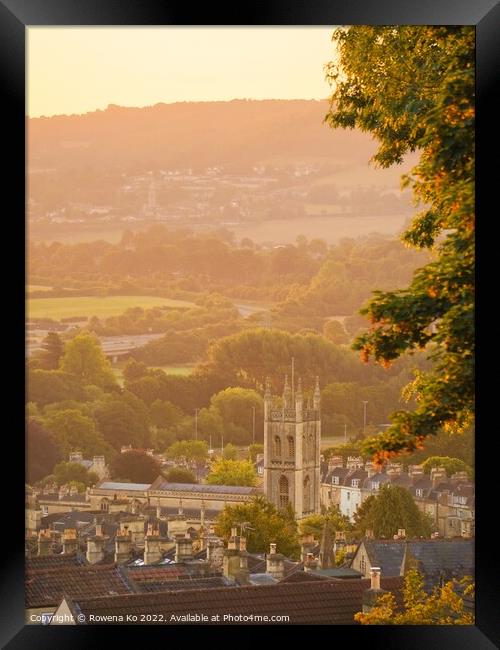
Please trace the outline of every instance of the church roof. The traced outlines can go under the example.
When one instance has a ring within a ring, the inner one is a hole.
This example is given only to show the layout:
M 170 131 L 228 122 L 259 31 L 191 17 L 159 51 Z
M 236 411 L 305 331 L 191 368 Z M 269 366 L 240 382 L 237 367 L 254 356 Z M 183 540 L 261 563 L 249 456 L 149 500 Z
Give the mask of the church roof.
M 137 483 L 118 482 L 110 481 L 101 481 L 96 485 L 96 489 L 114 490 L 129 491 L 146 491 L 150 488 L 151 484 Z
M 213 494 L 226 494 L 257 495 L 263 491 L 259 488 L 243 486 L 213 485 L 205 484 L 194 484 L 174 483 L 166 481 L 160 475 L 150 487 L 151 491 L 171 491 L 200 493 Z

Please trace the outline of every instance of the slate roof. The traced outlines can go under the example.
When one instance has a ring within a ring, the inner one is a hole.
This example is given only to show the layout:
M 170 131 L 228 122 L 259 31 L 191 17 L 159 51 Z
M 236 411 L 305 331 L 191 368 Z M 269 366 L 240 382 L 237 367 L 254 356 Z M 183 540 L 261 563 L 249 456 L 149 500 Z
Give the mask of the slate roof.
M 175 592 L 202 589 L 213 589 L 223 587 L 230 587 L 234 586 L 222 576 L 212 576 L 204 578 L 193 578 L 172 580 L 167 582 L 150 582 L 142 583 L 138 590 L 142 593 L 171 592 Z
M 361 486 L 363 481 L 368 477 L 368 473 L 362 469 L 358 468 L 356 469 L 350 470 L 348 474 L 344 477 L 343 481 L 340 481 L 343 485 L 348 487 L 352 487 L 352 480 L 359 479 L 359 486 Z
M 371 566 L 381 567 L 381 576 L 395 576 L 400 575 L 405 547 L 405 542 L 401 540 L 397 541 L 387 540 L 378 540 L 364 539 L 363 543 L 370 561 Z
M 69 595 L 72 599 L 93 597 L 131 593 L 132 589 L 126 582 L 123 576 L 115 565 L 86 565 L 84 566 L 64 567 L 64 571 L 59 567 L 28 569 L 25 575 L 25 600 L 27 608 L 35 608 L 47 606 L 57 606 L 61 601 L 64 595 Z
M 159 476 L 151 486 L 151 490 L 159 491 L 202 492 L 208 494 L 230 494 L 253 495 L 261 494 L 262 490 L 254 487 L 240 486 L 215 485 L 203 484 L 192 484 L 174 483 L 168 482 L 160 477 Z
M 36 556 L 26 559 L 25 566 L 26 571 L 41 569 L 59 569 L 84 565 L 88 564 L 86 558 L 83 554 L 78 553 L 66 555 L 63 554 L 59 555 Z
M 327 475 L 324 483 L 333 484 L 333 477 L 338 477 L 339 481 L 334 485 L 341 485 L 343 480 L 350 470 L 346 468 L 342 467 L 334 467 Z
M 240 587 L 228 587 L 148 594 L 132 594 L 120 596 L 85 599 L 74 599 L 73 608 L 75 612 L 84 614 L 88 620 L 90 615 L 99 616 L 132 614 L 136 615 L 156 613 L 164 616 L 166 621 L 172 623 L 170 615 L 184 616 L 189 613 L 194 614 L 258 615 L 262 616 L 287 615 L 291 619 L 284 624 L 354 624 L 354 614 L 362 609 L 362 594 L 369 586 L 371 581 L 364 579 L 351 581 L 335 580 L 323 580 L 283 583 L 272 585 L 248 585 Z M 381 584 L 382 588 L 399 592 L 402 585 L 402 578 L 382 578 Z M 218 624 L 228 625 L 239 621 L 224 620 L 222 615 Z M 247 624 L 262 624 L 262 621 L 248 621 Z M 190 620 L 186 624 L 194 624 Z
M 412 483 L 411 477 L 406 473 L 402 473 L 391 476 L 390 481 L 391 479 L 391 484 L 395 485 L 409 489 Z
M 369 477 L 368 477 L 363 481 L 362 486 L 365 490 L 366 489 L 372 490 L 372 483 L 379 483 L 381 486 L 385 483 L 390 482 L 390 476 L 385 472 L 379 472 Z
M 336 578 L 341 579 L 358 579 L 363 577 L 362 573 L 354 569 L 347 567 L 335 567 L 328 569 L 317 569 L 311 572 L 306 573 L 314 573 L 324 577 Z
M 146 491 L 150 488 L 151 484 L 118 482 L 108 481 L 105 480 L 98 483 L 95 487 L 96 489 L 100 489 L 124 491 Z
M 439 585 L 442 580 L 448 580 L 474 574 L 474 545 L 472 539 L 446 539 L 424 540 L 398 540 L 390 541 L 365 539 L 363 543 L 370 560 L 371 566 L 380 566 L 382 576 L 395 576 L 400 574 L 406 547 L 410 555 L 410 558 L 416 560 L 418 570 L 424 574 L 424 585 L 426 589 Z
M 330 577 L 321 575 L 317 572 L 313 571 L 306 571 L 302 570 L 300 571 L 296 571 L 283 578 L 280 583 L 301 582 L 316 582 L 320 580 L 326 580 L 331 579 Z

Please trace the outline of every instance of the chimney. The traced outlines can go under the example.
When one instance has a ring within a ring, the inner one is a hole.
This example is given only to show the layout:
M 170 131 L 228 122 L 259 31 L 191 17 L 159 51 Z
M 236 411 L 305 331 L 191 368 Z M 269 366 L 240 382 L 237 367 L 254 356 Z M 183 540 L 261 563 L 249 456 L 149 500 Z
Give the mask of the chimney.
M 104 558 L 104 551 L 105 543 L 108 541 L 109 537 L 103 535 L 102 523 L 95 521 L 96 535 L 87 537 L 87 549 L 86 556 L 87 560 L 90 564 L 94 564 L 103 560 Z
M 371 611 L 376 604 L 379 597 L 383 594 L 387 593 L 386 591 L 381 589 L 381 571 L 380 567 L 371 567 L 370 572 L 371 583 L 370 588 L 364 591 L 362 601 L 362 609 L 363 613 L 367 613 Z
M 239 558 L 239 568 L 235 574 L 235 579 L 238 584 L 241 585 L 249 584 L 249 573 L 247 557 L 247 552 L 241 554 Z
M 52 554 L 52 539 L 49 531 L 44 530 L 40 530 L 38 536 L 38 556 L 44 556 Z
M 121 527 L 117 533 L 115 539 L 115 554 L 114 559 L 116 564 L 122 564 L 126 562 L 130 559 L 132 542 L 131 539 L 131 534 L 128 529 L 128 525 L 124 525 L 126 526 Z
M 158 529 L 154 529 L 151 523 L 148 526 L 147 533 L 145 539 L 144 560 L 144 564 L 148 565 L 158 563 L 162 558 L 161 543 Z
M 65 529 L 63 535 L 63 554 L 66 555 L 75 554 L 78 550 L 78 544 L 77 533 L 76 529 Z
M 207 551 L 207 560 L 209 564 L 211 570 L 219 572 L 222 568 L 223 564 L 224 547 L 222 543 L 218 540 L 213 540 L 213 539 L 208 542 Z
M 231 532 L 231 536 L 228 542 L 228 547 L 224 550 L 223 557 L 223 575 L 230 580 L 239 582 L 241 584 L 245 584 L 248 580 L 247 558 L 248 554 L 246 550 L 246 538 L 237 535 L 237 527 L 232 527 Z
M 315 570 L 318 566 L 318 561 L 314 556 L 313 552 L 308 552 L 307 555 L 306 559 L 304 563 L 304 569 L 306 572 Z
M 301 538 L 301 562 L 304 563 L 306 562 L 308 554 L 311 551 L 315 544 L 314 537 L 313 535 L 308 535 Z
M 373 590 L 380 590 L 380 585 L 381 569 L 378 567 L 372 567 L 370 570 L 371 586 L 369 587 Z
M 337 467 L 343 467 L 344 462 L 343 461 L 343 457 L 341 456 L 333 456 L 329 459 L 328 464 L 328 466 L 329 470 L 333 469 Z
M 446 471 L 444 467 L 431 468 L 431 472 L 430 476 L 433 489 L 434 488 L 443 481 L 446 481 L 447 476 Z
M 193 543 L 191 538 L 187 537 L 177 537 L 175 544 L 175 562 L 178 563 L 193 559 Z
M 406 538 L 406 533 L 405 529 L 398 529 L 397 537 L 400 539 L 402 539 Z
M 277 547 L 275 543 L 270 543 L 270 552 L 266 558 L 266 573 L 270 575 L 279 581 L 283 579 L 285 571 L 284 562 L 284 556 L 276 552 Z
M 421 465 L 409 465 L 408 469 L 408 473 L 410 477 L 419 477 L 423 475 L 424 473 L 423 469 L 422 469 Z

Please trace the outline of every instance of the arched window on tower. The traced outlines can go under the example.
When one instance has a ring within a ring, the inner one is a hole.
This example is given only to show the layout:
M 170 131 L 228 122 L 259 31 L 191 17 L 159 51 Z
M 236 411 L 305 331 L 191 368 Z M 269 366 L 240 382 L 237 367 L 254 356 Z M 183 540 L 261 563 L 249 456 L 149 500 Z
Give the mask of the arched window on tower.
M 273 455 L 279 457 L 281 456 L 281 439 L 277 434 L 275 437 L 274 435 L 273 446 Z
M 279 480 L 279 508 L 286 508 L 289 502 L 289 485 L 288 480 L 285 476 L 281 476 Z
M 288 436 L 287 439 L 288 447 L 287 452 L 288 450 L 288 457 L 290 458 L 294 458 L 295 454 L 295 441 L 293 437 L 294 436 Z
M 308 454 L 307 456 L 309 460 L 314 460 L 315 456 L 314 441 L 312 433 L 309 433 L 308 436 L 307 444 L 308 450 Z
M 303 482 L 303 512 L 309 512 L 311 509 L 311 486 L 309 476 L 306 476 Z

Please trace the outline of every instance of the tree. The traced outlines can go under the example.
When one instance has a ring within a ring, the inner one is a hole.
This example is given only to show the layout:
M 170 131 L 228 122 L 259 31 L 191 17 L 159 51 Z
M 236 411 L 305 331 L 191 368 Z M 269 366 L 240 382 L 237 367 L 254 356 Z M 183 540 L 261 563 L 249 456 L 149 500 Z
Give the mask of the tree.
M 183 416 L 182 411 L 176 406 L 172 402 L 159 400 L 155 400 L 150 407 L 151 423 L 159 428 L 168 428 L 174 426 L 180 422 Z
M 28 483 L 32 485 L 51 473 L 57 462 L 61 460 L 61 452 L 50 433 L 42 426 L 40 422 L 33 418 L 29 418 L 27 423 L 26 440 L 26 478 Z
M 400 163 L 407 152 L 420 151 L 419 163 L 402 181 L 411 187 L 416 201 L 426 206 L 413 220 L 403 237 L 404 243 L 422 249 L 433 249 L 433 261 L 416 271 L 409 287 L 401 291 L 378 292 L 362 312 L 371 320 L 371 329 L 356 340 L 354 345 L 366 361 L 371 356 L 381 363 L 389 363 L 406 352 L 427 348 L 434 363 L 431 371 L 417 374 L 412 388 L 419 404 L 414 412 L 400 410 L 392 416 L 392 427 L 367 442 L 366 448 L 379 459 L 420 448 L 427 436 L 437 434 L 443 427 L 463 430 L 472 420 L 474 409 L 474 85 L 475 36 L 473 27 L 408 26 L 392 27 L 355 26 L 336 30 L 333 37 L 338 47 L 338 61 L 329 64 L 327 76 L 335 86 L 326 120 L 331 127 L 356 128 L 372 133 L 381 144 L 374 160 L 383 167 Z
M 215 533 L 227 541 L 231 534 L 231 528 L 246 523 L 245 534 L 247 538 L 247 550 L 252 553 L 269 553 L 270 543 L 276 543 L 278 552 L 297 560 L 300 552 L 296 523 L 292 510 L 279 511 L 262 496 L 256 496 L 249 502 L 233 505 L 226 505 L 218 517 L 215 524 Z
M 136 361 L 135 359 L 129 359 L 124 367 L 123 372 L 123 376 L 126 381 L 133 381 L 145 376 L 146 376 L 148 369 L 145 363 Z
M 263 417 L 263 402 L 262 398 L 256 391 L 249 389 L 237 387 L 230 387 L 214 395 L 211 400 L 211 409 L 220 415 L 223 425 L 223 430 L 225 439 L 232 442 L 244 443 L 250 441 L 252 433 L 253 421 L 253 409 L 255 409 L 256 421 L 256 430 L 261 432 Z
M 405 529 L 407 538 L 422 537 L 429 537 L 431 530 L 428 520 L 418 509 L 409 491 L 402 487 L 390 484 L 384 484 L 376 496 L 372 495 L 364 502 L 355 515 L 355 529 L 364 535 L 371 528 L 375 537 L 392 539 L 399 529 Z
M 87 468 L 80 464 L 75 462 L 64 462 L 64 461 L 55 465 L 53 472 L 57 485 L 59 486 L 73 482 L 77 482 L 81 484 L 85 487 L 96 484 L 99 479 L 98 475 L 94 472 L 90 472 Z
M 424 591 L 423 584 L 423 578 L 419 572 L 413 569 L 406 574 L 404 581 L 404 607 L 401 611 L 397 606 L 396 600 L 393 594 L 389 592 L 380 596 L 371 611 L 366 613 L 360 612 L 354 615 L 354 619 L 364 625 L 474 625 L 474 614 L 466 608 L 465 599 L 472 600 L 474 596 L 474 584 L 471 578 L 466 577 L 460 581 L 448 581 L 444 585 L 437 587 L 429 594 Z
M 349 338 L 345 331 L 343 326 L 338 320 L 330 320 L 326 321 L 323 327 L 323 335 L 334 344 L 346 344 L 349 342 Z
M 424 462 L 422 466 L 425 473 L 430 473 L 431 469 L 435 467 L 444 467 L 448 477 L 457 472 L 464 471 L 472 478 L 472 468 L 463 461 L 457 458 L 444 457 L 438 456 L 431 456 Z
M 208 475 L 206 480 L 208 484 L 217 485 L 248 486 L 255 486 L 257 478 L 253 464 L 247 460 L 241 460 L 243 461 L 224 459 L 218 459 L 213 461 Z
M 42 357 L 43 364 L 45 369 L 52 370 L 58 369 L 60 360 L 63 354 L 64 345 L 59 335 L 55 332 L 49 332 L 42 342 L 42 346 L 43 350 Z
M 143 451 L 139 450 L 132 450 L 115 455 L 110 465 L 112 477 L 118 479 L 126 479 L 135 483 L 152 483 L 160 474 L 160 465 L 157 460 Z
M 264 445 L 260 443 L 254 443 L 249 446 L 249 457 L 252 462 L 256 462 L 257 456 L 259 454 L 263 454 L 264 450 Z
M 40 406 L 43 406 L 50 403 L 73 399 L 77 400 L 85 398 L 85 394 L 76 377 L 65 372 L 54 370 L 35 369 L 29 370 L 27 386 L 28 394 L 28 400 Z
M 227 443 L 229 444 L 226 444 L 223 450 L 223 458 L 226 460 L 234 460 L 234 461 L 238 459 L 238 448 L 234 445 L 231 443 Z
M 301 520 L 299 524 L 299 533 L 302 535 L 308 535 L 312 534 L 316 540 L 320 540 L 325 524 L 328 528 L 333 538 L 337 531 L 349 531 L 351 526 L 348 518 L 341 514 L 338 508 L 332 507 L 324 513 L 311 515 Z
M 170 469 L 165 475 L 166 481 L 174 483 L 183 483 L 194 484 L 198 482 L 194 474 L 188 469 L 184 467 L 174 467 Z
M 116 449 L 120 450 L 121 446 L 130 444 L 137 448 L 145 448 L 149 443 L 149 413 L 145 404 L 129 391 L 124 391 L 120 394 L 116 393 L 105 394 L 103 398 L 96 403 L 94 411 L 94 416 L 100 432 L 106 441 Z
M 42 420 L 43 425 L 52 436 L 64 456 L 77 449 L 81 450 L 84 456 L 91 456 L 106 453 L 108 446 L 103 438 L 97 430 L 93 419 L 82 414 L 79 410 L 73 409 L 66 409 L 49 413 Z
M 198 464 L 202 464 L 205 463 L 208 456 L 208 446 L 205 441 L 197 440 L 184 440 L 180 441 L 177 441 L 168 448 L 166 452 L 167 457 L 175 460 L 192 461 Z
M 108 388 L 116 385 L 110 362 L 105 356 L 101 348 L 99 341 L 94 335 L 85 332 L 77 335 L 66 344 L 64 354 L 61 361 L 61 369 L 71 375 L 77 378 L 82 385 L 94 385 Z

